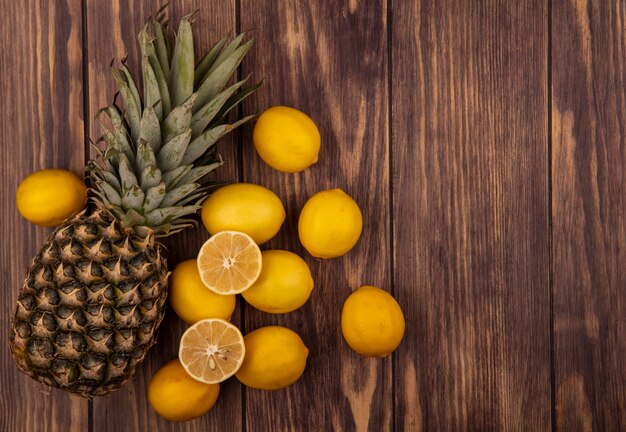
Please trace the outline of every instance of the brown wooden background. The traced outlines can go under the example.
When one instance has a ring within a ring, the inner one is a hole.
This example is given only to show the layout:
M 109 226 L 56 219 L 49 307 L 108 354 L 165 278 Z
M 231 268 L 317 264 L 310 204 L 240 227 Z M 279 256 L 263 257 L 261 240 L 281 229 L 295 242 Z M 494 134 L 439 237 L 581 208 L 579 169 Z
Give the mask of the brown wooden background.
M 622 0 L 383 0 L 377 1 L 175 0 L 169 10 L 175 22 L 182 14 L 200 8 L 196 26 L 197 44 L 203 48 L 230 31 L 250 30 L 258 42 L 240 70 L 266 80 L 264 87 L 243 106 L 242 113 L 258 113 L 270 105 L 287 104 L 309 113 L 320 127 L 323 145 L 319 163 L 300 175 L 276 173 L 261 162 L 251 146 L 251 126 L 220 144 L 227 164 L 219 173 L 220 178 L 258 183 L 277 191 L 287 207 L 288 221 L 269 247 L 286 248 L 306 256 L 317 284 L 310 301 L 297 312 L 276 317 L 240 305 L 235 321 L 246 330 L 277 323 L 298 331 L 312 351 L 304 378 L 284 391 L 268 392 L 246 389 L 233 380 L 224 384 L 215 410 L 197 420 L 179 425 L 161 420 L 146 403 L 147 382 L 159 366 L 176 355 L 179 335 L 185 327 L 171 311 L 137 379 L 109 397 L 89 401 L 36 385 L 13 367 L 6 342 L 0 344 L 0 431 L 266 431 L 270 430 L 445 431 L 626 431 L 626 2 Z M 138 58 L 136 35 L 145 19 L 159 7 L 156 1 L 0 1 L 0 145 L 2 197 L 0 324 L 3 339 L 8 337 L 10 315 L 27 266 L 49 232 L 23 221 L 15 209 L 14 192 L 21 178 L 44 167 L 65 167 L 80 173 L 89 156 L 86 136 L 97 137 L 91 118 L 114 94 L 108 63 L 127 54 L 134 66 Z M 394 355 L 384 360 L 363 359 L 352 352 L 342 340 L 339 323 L 341 305 L 352 290 L 367 282 L 392 291 L 407 315 L 406 339 Z M 296 222 L 299 210 L 309 195 L 329 187 L 341 187 L 357 199 L 364 212 L 365 232 L 356 249 L 343 258 L 323 262 L 310 259 L 297 240 Z M 169 241 L 171 265 L 192 256 L 207 235 L 201 228 Z

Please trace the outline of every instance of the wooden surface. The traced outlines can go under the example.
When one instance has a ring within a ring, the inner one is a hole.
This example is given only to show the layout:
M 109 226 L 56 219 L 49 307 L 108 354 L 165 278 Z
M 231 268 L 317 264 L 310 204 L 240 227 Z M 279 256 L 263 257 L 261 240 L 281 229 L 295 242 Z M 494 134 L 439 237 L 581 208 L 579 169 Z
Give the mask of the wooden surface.
M 80 0 L 72 0 L 65 2 L 33 2 L 24 8 L 17 2 L 1 1 L 0 8 L 5 24 L 0 27 L 0 39 L 4 47 L 0 50 L 0 99 L 1 121 L 0 156 L 2 161 L 1 180 L 2 235 L 0 239 L 1 279 L 0 303 L 1 313 L 0 331 L 3 339 L 0 345 L 0 431 L 85 431 L 88 425 L 88 401 L 56 389 L 50 389 L 22 375 L 13 363 L 8 342 L 11 315 L 14 311 L 18 291 L 24 280 L 27 268 L 51 231 L 28 223 L 16 211 L 15 191 L 21 179 L 36 170 L 52 167 L 62 167 L 82 175 L 84 164 L 83 92 L 82 73 L 83 54 L 82 39 L 82 9 Z
M 470 2 L 447 1 L 417 5 L 399 2 L 393 10 L 392 59 L 392 131 L 394 243 L 394 289 L 400 303 L 405 306 L 410 331 L 395 357 L 397 426 L 409 430 L 523 430 L 544 431 L 550 429 L 550 325 L 547 133 L 546 5 L 539 0 L 485 2 L 483 9 L 469 6 Z
M 626 239 L 626 2 L 619 1 L 590 4 L 583 2 L 566 3 L 554 2 L 552 20 L 553 24 L 551 117 L 552 125 L 552 189 L 554 338 L 556 423 L 560 430 L 626 431 L 626 362 Z
M 226 163 L 217 178 L 259 183 L 276 191 L 287 207 L 287 223 L 267 248 L 286 248 L 304 256 L 317 284 L 308 304 L 287 315 L 268 315 L 240 304 L 234 320 L 246 331 L 270 324 L 286 325 L 300 333 L 311 352 L 303 379 L 287 389 L 271 393 L 245 388 L 233 379 L 223 385 L 217 406 L 207 415 L 183 425 L 164 421 L 147 405 L 146 388 L 152 373 L 176 355 L 178 337 L 186 326 L 169 310 L 155 345 L 134 381 L 110 396 L 89 401 L 42 387 L 16 371 L 6 343 L 0 345 L 0 431 L 143 431 L 272 430 L 543 431 L 626 431 L 626 186 L 626 3 L 622 0 L 371 1 L 314 2 L 257 0 L 176 0 L 169 6 L 172 20 L 198 8 L 196 44 L 203 48 L 230 31 L 249 30 L 258 41 L 239 72 L 266 81 L 262 89 L 243 104 L 241 114 L 257 113 L 276 103 L 293 106 L 310 114 L 320 128 L 323 143 L 319 164 L 295 176 L 273 171 L 260 160 L 251 146 L 251 125 L 219 144 Z M 139 65 L 136 35 L 145 19 L 158 8 L 158 1 L 32 0 L 21 2 L 0 0 L 2 17 L 0 63 L 3 234 L 0 238 L 2 333 L 8 335 L 10 317 L 25 271 L 49 231 L 24 222 L 15 209 L 14 192 L 22 177 L 43 167 L 64 167 L 80 173 L 87 158 L 86 136 L 97 137 L 92 119 L 97 109 L 110 102 L 114 91 L 108 63 L 127 54 L 132 69 Z M 341 304 L 361 284 L 375 284 L 392 292 L 405 311 L 407 327 L 404 343 L 384 361 L 360 358 L 342 340 L 339 323 Z M 354 196 L 364 212 L 364 233 L 357 247 L 345 257 L 330 261 L 312 260 L 297 241 L 296 218 L 308 195 L 337 186 Z M 193 256 L 207 234 L 201 229 L 168 240 L 170 266 Z

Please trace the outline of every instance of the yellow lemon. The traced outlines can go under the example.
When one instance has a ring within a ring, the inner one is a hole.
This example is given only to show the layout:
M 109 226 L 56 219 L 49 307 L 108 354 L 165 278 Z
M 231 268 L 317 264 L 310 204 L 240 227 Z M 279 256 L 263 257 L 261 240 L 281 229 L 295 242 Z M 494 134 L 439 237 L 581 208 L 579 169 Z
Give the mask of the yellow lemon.
M 328 259 L 343 255 L 353 248 L 360 236 L 363 222 L 360 208 L 352 198 L 340 189 L 334 189 L 319 192 L 310 198 L 304 206 L 301 212 L 298 225 L 298 229 L 300 240 L 309 253 L 315 257 Z
M 382 289 L 371 286 L 363 286 L 351 294 L 344 303 L 341 319 L 342 332 L 345 340 L 353 350 L 362 355 L 370 357 L 385 357 L 395 350 L 399 345 L 404 335 L 405 323 L 403 312 L 395 299 L 388 293 Z
M 86 207 L 87 188 L 82 179 L 72 172 L 61 169 L 45 169 L 31 174 L 22 181 L 16 190 L 16 201 L 18 210 L 23 217 L 34 224 L 48 227 L 60 225 L 64 220 L 78 213 Z
M 318 161 L 318 155 L 320 148 L 320 133 L 312 119 L 304 113 L 294 108 L 283 106 L 276 106 L 268 109 L 257 120 L 253 133 L 253 141 L 258 154 L 268 165 L 277 170 L 289 173 L 302 171 Z
M 180 263 L 176 266 L 171 275 L 169 281 L 169 287 L 168 300 L 178 316 L 188 323 L 192 324 L 203 319 L 210 318 L 220 318 L 229 321 L 236 306 L 236 299 L 235 295 L 221 295 L 214 292 L 207 288 L 201 280 L 197 265 L 197 261 L 194 258 Z
M 247 302 L 259 310 L 270 313 L 285 313 L 290 312 L 300 307 L 307 301 L 314 286 L 313 280 L 307 263 L 296 254 L 282 250 L 270 250 L 262 252 L 262 268 L 260 276 L 252 286 L 241 294 Z
M 250 387 L 267 390 L 274 390 L 289 386 L 298 380 L 304 371 L 309 351 L 298 334 L 288 328 L 276 326 L 270 326 L 257 329 L 244 337 L 246 353 L 243 363 L 236 376 L 242 383 Z
M 258 245 L 266 242 L 277 234 L 286 216 L 284 207 L 278 196 L 268 189 L 258 185 L 245 183 L 238 183 L 225 186 L 212 193 L 202 206 L 201 217 L 204 225 L 211 234 L 229 230 L 242 232 L 250 236 Z
M 177 358 L 167 363 L 154 374 L 150 382 L 148 390 L 148 398 L 151 405 L 159 415 L 168 420 L 175 421 L 183 421 L 192 419 L 200 416 L 211 410 L 217 400 L 219 392 L 219 384 L 206 384 L 195 380 L 189 376 Z

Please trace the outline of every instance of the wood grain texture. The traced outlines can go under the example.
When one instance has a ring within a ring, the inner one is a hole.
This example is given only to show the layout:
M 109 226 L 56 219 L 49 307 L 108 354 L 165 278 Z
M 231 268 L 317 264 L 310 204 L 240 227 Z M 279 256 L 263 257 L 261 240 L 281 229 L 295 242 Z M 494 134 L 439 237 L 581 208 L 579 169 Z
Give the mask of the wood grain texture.
M 69 169 L 82 176 L 84 163 L 83 95 L 82 91 L 81 4 L 79 0 L 14 2 L 9 0 L 1 0 L 0 5 L 4 24 L 0 27 L 0 40 L 4 43 L 0 55 L 0 113 L 0 157 L 3 162 L 1 177 L 2 234 L 0 238 L 1 274 L 0 304 L 1 310 L 0 332 L 3 338 L 0 348 L 0 430 L 16 432 L 51 431 L 84 431 L 87 427 L 88 402 L 80 397 L 41 385 L 19 372 L 10 355 L 8 341 L 11 316 L 28 267 L 51 231 L 34 225 L 21 218 L 16 208 L 14 193 L 21 180 L 35 170 L 52 167 Z
M 0 431 L 284 431 L 328 430 L 383 431 L 546 431 L 564 431 L 626 431 L 626 274 L 626 2 L 622 0 L 487 0 L 482 2 L 373 0 L 322 2 L 255 0 L 175 0 L 169 8 L 172 21 L 198 8 L 196 45 L 204 49 L 238 25 L 258 40 L 241 68 L 266 84 L 242 106 L 242 114 L 259 113 L 271 105 L 286 104 L 308 112 L 322 131 L 320 162 L 303 173 L 293 175 L 276 172 L 262 162 L 253 149 L 250 124 L 218 145 L 227 164 L 216 173 L 217 179 L 256 182 L 278 192 L 289 214 L 279 235 L 262 248 L 288 249 L 306 258 L 317 284 L 307 305 L 291 314 L 269 315 L 247 306 L 235 312 L 234 321 L 248 331 L 267 325 L 284 325 L 300 333 L 311 352 L 303 379 L 285 390 L 269 392 L 243 388 L 234 378 L 223 385 L 217 406 L 207 415 L 187 423 L 164 422 L 148 405 L 146 388 L 154 371 L 176 356 L 179 338 L 186 325 L 169 309 L 158 339 L 134 381 L 108 397 L 89 401 L 41 386 L 16 371 L 6 343 L 0 346 Z M 59 167 L 84 172 L 84 118 L 92 140 L 100 135 L 92 119 L 98 109 L 110 103 L 115 92 L 109 62 L 128 55 L 131 69 L 137 72 L 139 57 L 136 35 L 148 16 L 160 8 L 160 1 L 30 0 L 23 2 L 0 0 L 2 15 L 0 63 L 0 145 L 3 221 L 0 240 L 2 333 L 8 335 L 14 303 L 28 265 L 50 231 L 25 222 L 15 210 L 14 192 L 22 178 L 40 168 Z M 405 340 L 396 353 L 385 360 L 364 359 L 351 351 L 340 336 L 340 311 L 346 297 L 363 283 L 391 290 L 404 309 L 407 325 Z M 318 190 L 340 187 L 354 197 L 364 212 L 364 233 L 356 249 L 333 261 L 312 259 L 298 242 L 297 219 L 305 200 Z M 170 267 L 195 255 L 208 233 L 202 227 L 167 241 Z M 550 308 L 552 279 L 553 321 Z
M 552 104 L 553 262 L 556 398 L 557 431 L 622 431 L 626 430 L 626 295 L 626 167 L 626 4 L 623 0 L 599 1 L 580 0 L 552 2 Z
M 397 429 L 417 431 L 545 431 L 550 429 L 550 327 L 547 141 L 547 3 L 540 0 L 467 2 L 449 0 L 437 2 L 393 1 L 391 6 L 392 50 L 392 146 L 395 292 L 406 313 L 408 333 L 396 356 Z
M 316 284 L 309 301 L 301 308 L 289 314 L 271 315 L 246 307 L 246 332 L 268 325 L 283 325 L 299 333 L 310 350 L 307 367 L 301 379 L 286 389 L 273 392 L 246 389 L 246 424 L 249 432 L 276 430 L 359 430 L 386 431 L 392 428 L 391 358 L 380 360 L 362 358 L 350 350 L 341 335 L 340 316 L 343 303 L 353 289 L 368 283 L 390 290 L 389 189 L 386 2 L 382 1 L 303 2 L 297 1 L 241 0 L 241 26 L 243 30 L 251 29 L 257 40 L 257 48 L 244 62 L 243 75 L 250 73 L 265 80 L 265 85 L 253 99 L 244 105 L 244 113 L 259 113 L 272 105 L 287 105 L 300 109 L 311 116 L 320 129 L 322 140 L 319 162 L 302 173 L 293 175 L 275 171 L 261 161 L 253 148 L 250 125 L 243 137 L 243 180 L 268 187 L 280 196 L 287 210 L 287 219 L 278 236 L 265 245 L 264 249 L 287 249 L 304 257 L 310 266 Z M 318 191 L 339 187 L 355 198 L 363 211 L 364 223 L 363 234 L 357 246 L 345 256 L 334 260 L 317 260 L 308 255 L 298 240 L 297 223 L 300 210 L 308 198 Z
M 242 421 L 241 386 L 234 378 L 221 385 L 219 400 L 211 412 L 195 420 L 183 423 L 168 422 L 157 415 L 147 401 L 147 388 L 151 377 L 163 364 L 177 356 L 180 336 L 188 326 L 168 307 L 156 344 L 150 351 L 135 380 L 108 397 L 95 399 L 93 403 L 93 431 L 145 431 L 152 430 L 165 431 L 172 430 L 181 431 L 240 430 Z M 89 78 L 89 117 L 93 118 L 98 109 L 111 103 L 115 91 L 112 77 L 109 72 L 110 61 L 114 58 L 118 60 L 128 54 L 130 70 L 138 71 L 140 58 L 137 35 L 147 18 L 160 8 L 162 1 L 87 1 L 87 11 Z M 235 31 L 235 15 L 234 2 L 230 0 L 210 2 L 182 0 L 170 2 L 169 11 L 170 21 L 177 28 L 179 17 L 199 9 L 194 26 L 194 41 L 197 54 L 206 50 L 221 37 Z M 178 262 L 195 257 L 201 245 L 209 237 L 202 225 L 197 229 L 192 229 L 166 240 L 165 244 L 168 249 L 168 266 L 171 271 Z M 218 148 L 226 163 L 215 175 L 222 180 L 237 180 L 237 156 L 236 139 L 230 135 L 219 142 Z M 91 122 L 91 138 L 96 139 L 100 133 L 95 122 Z M 234 318 L 240 313 L 235 311 Z

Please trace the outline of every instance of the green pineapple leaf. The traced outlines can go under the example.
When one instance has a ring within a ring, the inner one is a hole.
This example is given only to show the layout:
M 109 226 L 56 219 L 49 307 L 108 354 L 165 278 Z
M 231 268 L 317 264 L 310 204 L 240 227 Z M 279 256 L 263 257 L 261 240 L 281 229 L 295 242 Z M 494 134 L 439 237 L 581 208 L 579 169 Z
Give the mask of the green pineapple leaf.
M 155 166 L 148 166 L 141 172 L 140 177 L 140 186 L 145 190 L 151 187 L 158 185 L 162 180 L 162 175 L 160 169 Z
M 158 165 L 162 170 L 169 171 L 174 169 L 180 165 L 188 145 L 190 142 L 192 133 L 191 129 L 188 129 L 176 136 L 166 143 L 159 151 L 157 155 L 157 161 Z
M 191 183 L 189 184 L 184 184 L 169 191 L 168 191 L 160 205 L 163 207 L 175 206 L 179 205 L 179 202 L 201 186 L 196 183 Z
M 261 87 L 262 82 L 245 88 L 241 91 L 231 96 L 223 106 L 219 113 L 215 117 L 213 121 L 209 125 L 209 127 L 213 127 L 217 125 L 222 123 L 225 119 L 226 115 L 236 106 L 240 103 L 251 94 Z
M 222 50 L 228 39 L 228 36 L 225 36 L 213 46 L 196 66 L 194 76 L 195 85 L 198 86 L 202 82 L 210 68 L 211 68 L 220 54 Z
M 217 95 L 201 108 L 194 113 L 191 120 L 192 136 L 194 138 L 200 135 L 219 112 L 227 101 L 238 89 L 244 85 L 248 78 L 238 82 L 217 94 Z
M 148 212 L 153 210 L 160 206 L 163 200 L 166 195 L 166 187 L 164 182 L 162 182 L 157 185 L 148 188 L 146 192 L 145 197 L 143 204 L 143 211 Z
M 181 104 L 190 97 L 193 92 L 194 76 L 194 47 L 191 24 L 194 13 L 184 17 L 180 20 L 178 33 L 176 39 L 169 77 L 169 86 L 171 93 L 171 102 L 176 106 Z
M 233 54 L 236 49 L 238 49 L 245 36 L 245 32 L 242 32 L 234 38 L 228 46 L 221 51 L 209 69 L 204 74 L 199 84 L 202 84 L 208 77 L 216 68 Z
M 162 124 L 162 141 L 166 142 L 178 135 L 190 127 L 192 115 L 192 107 L 197 96 L 195 93 L 183 103 L 183 104 L 173 109 Z
M 115 68 L 112 68 L 113 77 L 118 88 L 118 90 L 124 101 L 130 126 L 132 139 L 135 140 L 139 137 L 141 112 L 141 106 L 139 105 L 134 97 L 128 82 L 124 74 L 119 70 Z
M 198 96 L 194 107 L 194 111 L 199 109 L 210 100 L 215 97 L 224 86 L 239 65 L 254 42 L 254 38 L 239 47 L 227 58 L 216 67 L 213 71 L 209 71 L 207 77 L 197 90 Z
M 123 194 L 121 198 L 121 203 L 124 208 L 131 208 L 136 210 L 141 211 L 145 196 L 144 191 L 137 185 L 132 185 L 132 187 L 126 190 Z
M 189 164 L 184 166 L 179 166 L 179 167 L 167 172 L 162 175 L 162 178 L 165 183 L 167 188 L 171 188 L 173 185 L 177 184 L 179 180 L 189 172 L 192 168 Z
M 154 152 L 156 152 L 160 149 L 161 141 L 161 130 L 159 120 L 153 107 L 148 106 L 144 110 L 140 125 L 141 130 L 139 140 L 143 140 L 148 143 Z
M 162 71 L 165 76 L 169 76 L 169 56 L 167 50 L 166 39 L 166 35 L 163 27 L 160 21 L 156 19 L 152 19 L 151 22 L 155 32 L 155 48 L 157 57 Z

